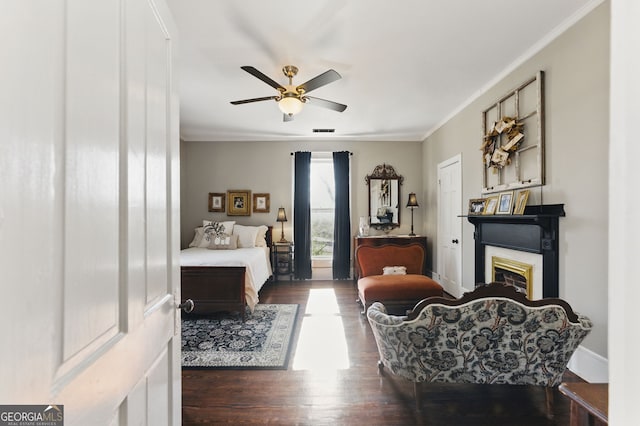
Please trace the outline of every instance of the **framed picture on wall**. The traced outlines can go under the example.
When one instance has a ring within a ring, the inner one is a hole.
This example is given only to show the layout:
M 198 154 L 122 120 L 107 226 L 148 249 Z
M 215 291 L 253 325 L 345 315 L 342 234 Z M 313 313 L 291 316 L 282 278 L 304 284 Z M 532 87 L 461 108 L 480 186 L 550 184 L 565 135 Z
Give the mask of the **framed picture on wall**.
M 253 193 L 253 213 L 266 213 L 270 212 L 270 194 L 266 193 Z
M 496 214 L 511 214 L 513 206 L 513 202 L 514 192 L 512 191 L 508 191 L 499 194 L 499 199 Z
M 232 216 L 249 216 L 251 213 L 251 190 L 227 190 L 227 215 Z
M 225 212 L 225 193 L 209 193 L 208 202 L 208 212 Z

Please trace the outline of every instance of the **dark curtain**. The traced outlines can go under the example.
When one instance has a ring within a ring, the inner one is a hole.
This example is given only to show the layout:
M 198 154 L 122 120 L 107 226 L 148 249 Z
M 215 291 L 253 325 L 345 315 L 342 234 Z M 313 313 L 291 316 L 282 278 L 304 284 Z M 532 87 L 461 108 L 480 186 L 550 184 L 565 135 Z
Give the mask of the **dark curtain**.
M 335 205 L 334 228 L 333 258 L 332 265 L 334 279 L 346 279 L 350 278 L 351 229 L 349 193 L 349 152 L 333 152 L 333 159 L 335 186 Z
M 311 235 L 310 202 L 310 178 L 311 156 L 311 152 L 295 152 L 294 159 L 294 171 L 295 175 L 294 190 L 294 231 L 295 253 L 294 257 L 295 277 L 298 279 L 309 279 L 312 277 L 311 256 Z

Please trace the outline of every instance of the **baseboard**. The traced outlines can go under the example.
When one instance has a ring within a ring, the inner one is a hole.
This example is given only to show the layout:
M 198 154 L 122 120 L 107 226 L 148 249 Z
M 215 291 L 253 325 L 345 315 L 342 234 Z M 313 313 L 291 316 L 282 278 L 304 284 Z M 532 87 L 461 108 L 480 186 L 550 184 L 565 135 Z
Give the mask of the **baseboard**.
M 608 359 L 601 356 L 583 346 L 579 346 L 571 358 L 568 364 L 568 368 L 574 373 L 590 383 L 608 383 L 609 379 L 608 368 Z

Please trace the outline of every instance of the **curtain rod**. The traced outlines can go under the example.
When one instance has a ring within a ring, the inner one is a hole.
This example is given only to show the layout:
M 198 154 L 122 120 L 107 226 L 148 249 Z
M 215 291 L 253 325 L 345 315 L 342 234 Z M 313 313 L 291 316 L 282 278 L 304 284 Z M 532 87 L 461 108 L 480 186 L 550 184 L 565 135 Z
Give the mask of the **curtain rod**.
M 352 152 L 348 151 L 346 151 L 347 153 L 348 152 L 351 157 L 353 154 Z M 290 152 L 290 155 L 293 155 L 291 156 L 295 155 L 295 152 Z M 336 152 L 340 152 L 340 151 L 336 151 Z M 345 151 L 343 151 L 341 152 L 346 152 Z

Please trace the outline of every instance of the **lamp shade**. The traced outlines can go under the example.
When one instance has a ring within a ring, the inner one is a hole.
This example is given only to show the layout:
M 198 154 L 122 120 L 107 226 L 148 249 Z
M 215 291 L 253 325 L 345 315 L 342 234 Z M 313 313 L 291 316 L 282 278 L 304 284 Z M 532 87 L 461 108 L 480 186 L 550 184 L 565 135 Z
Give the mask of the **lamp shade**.
M 287 222 L 287 219 L 285 209 L 282 207 L 278 209 L 277 220 L 277 222 Z
M 417 207 L 419 206 L 417 201 L 416 194 L 414 193 L 410 193 L 406 207 L 411 207 L 409 208 Z

